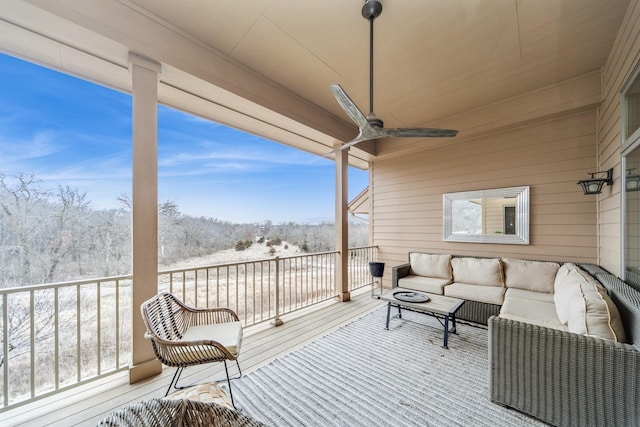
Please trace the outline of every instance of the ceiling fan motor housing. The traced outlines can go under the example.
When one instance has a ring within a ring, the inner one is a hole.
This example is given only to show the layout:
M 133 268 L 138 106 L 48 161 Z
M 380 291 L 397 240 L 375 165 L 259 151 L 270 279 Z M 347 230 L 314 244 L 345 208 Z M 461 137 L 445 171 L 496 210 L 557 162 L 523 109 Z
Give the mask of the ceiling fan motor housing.
M 382 11 L 382 5 L 380 1 L 376 0 L 367 0 L 364 5 L 362 9 L 362 15 L 365 19 L 370 20 L 374 19 L 380 15 Z
M 383 128 L 384 127 L 383 123 L 384 122 L 375 115 L 371 113 L 366 116 L 366 118 L 367 122 L 372 126 L 379 128 Z

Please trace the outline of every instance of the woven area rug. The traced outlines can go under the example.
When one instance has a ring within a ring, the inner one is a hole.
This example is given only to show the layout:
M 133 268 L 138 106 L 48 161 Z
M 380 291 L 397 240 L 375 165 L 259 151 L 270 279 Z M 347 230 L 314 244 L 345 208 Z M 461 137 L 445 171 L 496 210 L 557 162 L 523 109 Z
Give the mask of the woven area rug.
M 487 330 L 481 327 L 462 323 L 458 325 L 458 335 L 450 335 L 448 350 L 442 348 L 442 326 L 431 316 L 403 311 L 403 319 L 392 318 L 389 331 L 384 330 L 385 309 L 379 309 L 296 351 L 234 381 L 233 388 L 236 406 L 245 413 L 271 426 L 544 426 L 545 424 L 516 411 L 491 403 L 488 390 Z

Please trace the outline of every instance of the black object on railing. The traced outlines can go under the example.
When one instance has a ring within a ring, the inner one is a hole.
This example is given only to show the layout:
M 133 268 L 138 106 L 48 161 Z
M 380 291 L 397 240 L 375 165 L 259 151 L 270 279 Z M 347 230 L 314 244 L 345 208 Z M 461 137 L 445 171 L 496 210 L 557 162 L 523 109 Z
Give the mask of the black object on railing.
M 384 269 L 385 264 L 382 262 L 369 262 L 369 268 L 371 276 L 378 278 L 379 278 L 383 277 Z

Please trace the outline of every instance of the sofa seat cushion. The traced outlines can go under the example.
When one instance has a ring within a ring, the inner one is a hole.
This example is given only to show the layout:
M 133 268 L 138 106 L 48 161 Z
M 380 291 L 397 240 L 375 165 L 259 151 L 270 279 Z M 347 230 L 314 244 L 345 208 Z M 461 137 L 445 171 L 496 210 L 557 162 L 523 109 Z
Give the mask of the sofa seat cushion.
M 452 281 L 449 279 L 444 279 L 414 275 L 410 275 L 399 279 L 398 282 L 398 286 L 404 288 L 441 295 L 443 294 L 443 288 Z
M 495 286 L 486 286 L 454 282 L 444 287 L 444 295 L 446 296 L 485 303 L 491 304 L 502 305 L 504 300 L 504 288 Z
M 560 330 L 567 331 L 568 327 L 561 322 L 557 317 L 554 305 L 552 301 L 544 301 L 527 298 L 523 298 L 511 296 L 507 296 L 501 308 L 499 316 L 508 319 Z
M 409 257 L 411 269 L 411 271 L 414 275 L 430 277 L 443 279 L 452 280 L 451 262 L 451 255 L 445 255 L 431 254 L 412 252 Z
M 507 288 L 514 288 L 540 292 L 547 293 L 554 293 L 554 281 L 558 270 L 560 266 L 559 263 L 503 258 L 502 262 L 504 267 L 505 284 Z
M 503 287 L 503 278 L 501 261 L 496 258 L 483 258 L 460 257 L 450 259 L 453 270 L 453 274 L 454 282 L 496 287 Z
M 534 291 L 515 288 L 507 288 L 505 294 L 505 302 L 508 297 L 512 297 L 537 301 L 542 301 L 547 302 L 554 303 L 554 295 L 551 293 L 538 292 Z

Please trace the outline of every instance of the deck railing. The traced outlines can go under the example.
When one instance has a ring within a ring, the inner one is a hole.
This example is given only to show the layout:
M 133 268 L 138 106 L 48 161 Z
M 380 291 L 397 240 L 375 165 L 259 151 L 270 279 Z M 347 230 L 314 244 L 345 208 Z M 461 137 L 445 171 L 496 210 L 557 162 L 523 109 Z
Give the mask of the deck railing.
M 139 313 L 131 307 L 131 275 L 6 289 L 0 289 L 2 345 L 0 355 L 1 411 L 13 406 L 44 397 L 68 388 L 94 380 L 128 368 L 130 357 L 131 325 L 132 315 Z M 158 273 L 158 291 L 168 290 L 190 305 L 198 307 L 224 306 L 235 310 L 245 326 L 271 321 L 279 325 L 280 316 L 330 299 L 335 296 L 335 262 L 338 251 L 325 252 L 166 271 Z M 368 262 L 375 260 L 376 247 L 349 248 L 349 291 L 369 285 L 372 281 L 368 271 Z

